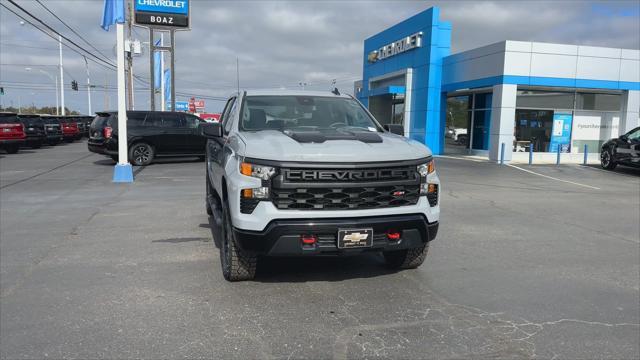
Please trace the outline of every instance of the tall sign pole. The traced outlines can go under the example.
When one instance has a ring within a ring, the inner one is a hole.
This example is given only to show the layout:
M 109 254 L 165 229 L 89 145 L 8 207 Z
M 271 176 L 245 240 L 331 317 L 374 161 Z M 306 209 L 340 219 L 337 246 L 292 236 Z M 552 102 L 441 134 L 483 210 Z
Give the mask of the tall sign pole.
M 92 115 L 93 114 L 92 110 L 91 99 L 91 90 L 90 76 L 88 63 L 87 59 L 83 55 L 85 62 L 87 77 L 87 87 L 88 107 L 88 115 Z
M 135 25 L 149 28 L 150 50 L 150 75 L 151 81 L 150 102 L 151 110 L 155 110 L 155 51 L 169 52 L 171 56 L 170 65 L 170 83 L 163 86 L 170 86 L 170 96 L 171 110 L 175 112 L 175 104 L 176 100 L 175 93 L 175 31 L 186 30 L 190 30 L 190 0 L 175 0 L 170 2 L 160 1 L 134 0 L 134 13 Z M 156 46 L 154 37 L 154 30 L 163 31 L 169 31 L 171 44 L 167 46 L 162 43 Z M 160 75 L 164 80 L 164 65 Z M 167 99 L 166 98 L 160 103 L 164 103 Z M 162 64 L 165 61 L 160 60 Z
M 125 66 L 125 33 L 124 24 L 126 20 L 125 7 L 124 0 L 105 0 L 102 24 L 104 30 L 108 31 L 111 25 L 116 24 L 117 83 L 118 105 L 117 137 L 118 139 L 118 162 L 114 169 L 113 178 L 113 182 L 117 182 L 128 183 L 133 182 L 133 174 L 132 167 L 128 160 L 127 114 L 126 83 Z

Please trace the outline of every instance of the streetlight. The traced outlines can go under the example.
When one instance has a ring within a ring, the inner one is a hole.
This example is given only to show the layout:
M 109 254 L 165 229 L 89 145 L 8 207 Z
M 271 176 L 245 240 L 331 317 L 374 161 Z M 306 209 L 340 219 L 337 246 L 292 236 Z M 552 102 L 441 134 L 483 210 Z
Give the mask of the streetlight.
M 38 69 L 39 71 L 47 76 L 52 80 L 55 82 L 56 92 L 56 115 L 59 115 L 59 103 L 58 84 L 58 77 L 51 74 L 41 69 Z M 26 67 L 25 69 L 26 71 L 30 71 L 33 69 L 29 67 Z

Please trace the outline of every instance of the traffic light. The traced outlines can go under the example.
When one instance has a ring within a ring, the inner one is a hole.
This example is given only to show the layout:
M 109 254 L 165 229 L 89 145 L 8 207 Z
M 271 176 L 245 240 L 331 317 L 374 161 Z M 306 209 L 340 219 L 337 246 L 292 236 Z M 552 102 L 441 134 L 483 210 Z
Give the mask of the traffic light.
M 78 85 L 77 81 L 73 80 L 71 83 L 72 90 L 77 91 L 78 91 Z
M 0 87 L 0 95 L 5 95 L 4 88 L 5 87 Z

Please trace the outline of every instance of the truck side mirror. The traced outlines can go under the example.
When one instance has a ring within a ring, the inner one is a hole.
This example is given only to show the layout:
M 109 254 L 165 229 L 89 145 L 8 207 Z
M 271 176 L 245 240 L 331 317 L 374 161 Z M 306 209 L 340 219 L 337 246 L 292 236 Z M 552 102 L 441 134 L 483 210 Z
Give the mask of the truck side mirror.
M 402 125 L 398 124 L 386 124 L 382 127 L 386 130 L 391 133 L 404 136 L 404 129 Z
M 201 129 L 201 133 L 204 137 L 211 138 L 218 138 L 223 136 L 222 125 L 223 124 L 217 123 L 203 123 L 205 124 L 200 124 Z

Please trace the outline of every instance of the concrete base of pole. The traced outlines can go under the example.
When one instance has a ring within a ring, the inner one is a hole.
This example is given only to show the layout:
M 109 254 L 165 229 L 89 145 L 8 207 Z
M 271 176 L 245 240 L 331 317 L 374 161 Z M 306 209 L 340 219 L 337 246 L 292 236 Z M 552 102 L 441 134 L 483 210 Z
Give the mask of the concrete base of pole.
M 115 183 L 133 183 L 134 179 L 133 178 L 133 172 L 131 164 L 116 164 L 114 168 L 113 179 L 112 181 Z

